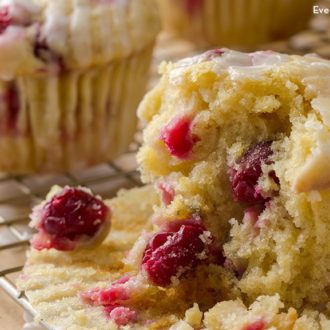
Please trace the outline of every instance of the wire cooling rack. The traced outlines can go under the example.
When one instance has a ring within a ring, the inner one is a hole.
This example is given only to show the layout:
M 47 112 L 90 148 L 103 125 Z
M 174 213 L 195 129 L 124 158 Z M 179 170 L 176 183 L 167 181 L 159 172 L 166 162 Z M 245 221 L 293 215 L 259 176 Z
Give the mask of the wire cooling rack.
M 28 217 L 32 206 L 42 200 L 52 185 L 82 185 L 88 187 L 105 198 L 112 198 L 120 188 L 129 188 L 141 184 L 138 173 L 136 169 L 135 154 L 141 142 L 141 133 L 138 132 L 127 153 L 112 162 L 107 163 L 79 172 L 42 176 L 35 175 L 29 176 L 12 176 L 0 173 L 0 293 L 6 292 L 27 313 L 33 316 L 34 310 L 24 295 L 18 291 L 15 285 L 15 280 L 23 268 L 26 250 L 29 246 L 29 242 L 32 232 L 28 225 Z M 264 45 L 259 49 L 270 49 L 290 53 L 317 53 L 324 57 L 330 58 L 330 17 L 323 16 L 313 19 L 310 29 L 301 33 L 286 41 Z M 193 45 L 188 42 L 178 40 L 162 35 L 156 48 L 148 88 L 152 87 L 158 79 L 157 66 L 162 60 L 176 60 L 183 57 L 190 56 L 197 53 Z M 0 329 L 13 330 L 19 329 L 19 325 L 2 324 L 0 314 Z M 8 316 L 14 320 L 19 316 L 15 314 Z M 45 324 L 43 327 L 49 329 Z

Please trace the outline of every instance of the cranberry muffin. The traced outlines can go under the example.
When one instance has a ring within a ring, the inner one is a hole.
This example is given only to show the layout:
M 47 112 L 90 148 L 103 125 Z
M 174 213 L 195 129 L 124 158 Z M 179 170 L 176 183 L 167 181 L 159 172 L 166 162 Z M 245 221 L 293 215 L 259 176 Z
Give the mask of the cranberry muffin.
M 163 76 L 158 85 L 144 99 L 139 108 L 140 118 L 148 124 L 144 132 L 144 141 L 138 156 L 144 182 L 153 182 L 163 197 L 163 204 L 154 211 L 153 220 L 159 227 L 161 232 L 170 227 L 197 226 L 204 236 L 203 259 L 213 258 L 214 250 L 219 249 L 219 262 L 236 274 L 238 287 L 251 303 L 260 295 L 279 294 L 283 302 L 296 308 L 308 303 L 315 307 L 328 303 L 330 297 L 327 289 L 330 284 L 330 244 L 328 238 L 330 231 L 330 177 L 328 172 L 330 136 L 329 106 L 330 62 L 314 56 L 292 56 L 271 52 L 242 53 L 225 49 L 218 49 L 174 63 L 163 64 L 161 68 Z M 195 263 L 182 264 L 184 272 L 180 267 L 168 274 L 167 285 L 177 279 L 201 261 L 201 248 L 196 246 Z M 150 267 L 142 262 L 141 270 Z M 150 270 L 149 278 L 155 277 Z
M 1 1 L 0 8 L 0 151 L 2 156 L 0 162 L 0 171 L 15 173 L 42 172 L 53 172 L 77 169 L 108 160 L 125 151 L 134 136 L 136 120 L 135 115 L 136 108 L 144 92 L 154 41 L 159 29 L 159 24 L 156 5 L 153 0 L 116 1 L 32 0 Z
M 165 30 L 176 36 L 188 39 L 200 46 L 238 46 L 251 47 L 263 43 L 279 39 L 286 39 L 291 35 L 305 28 L 313 12 L 312 7 L 314 0 L 286 0 L 288 1 L 270 0 L 265 1 L 259 0 L 251 1 L 229 0 L 158 0 L 160 6 L 163 25 Z
M 225 49 L 216 49 L 197 56 L 161 66 L 162 77 L 158 85 L 146 95 L 139 108 L 139 116 L 147 124 L 138 158 L 143 181 L 154 185 L 154 190 L 148 186 L 128 192 L 109 203 L 110 211 L 93 214 L 92 219 L 106 218 L 99 215 L 112 215 L 111 230 L 104 242 L 93 239 L 96 228 L 87 238 L 95 248 L 91 250 L 86 243 L 86 233 L 68 230 L 70 240 L 78 243 L 69 251 L 60 251 L 53 243 L 40 250 L 32 249 L 19 285 L 26 293 L 42 319 L 54 325 L 64 322 L 74 328 L 115 328 L 125 327 L 135 329 L 213 329 L 256 330 L 275 329 L 288 330 L 329 328 L 329 282 L 330 244 L 328 238 L 329 231 L 330 179 L 328 173 L 330 130 L 329 108 L 330 62 L 314 56 L 292 56 L 271 52 L 242 53 Z M 41 234 L 45 230 L 52 240 L 55 234 L 45 227 L 50 205 L 68 194 L 63 191 L 41 205 L 33 222 Z M 65 276 L 52 286 L 59 264 Z M 82 266 L 91 271 L 82 281 L 79 276 Z M 56 224 L 62 224 L 62 218 L 56 215 Z M 96 196 L 88 200 L 94 205 Z M 73 316 L 72 309 L 79 312 Z

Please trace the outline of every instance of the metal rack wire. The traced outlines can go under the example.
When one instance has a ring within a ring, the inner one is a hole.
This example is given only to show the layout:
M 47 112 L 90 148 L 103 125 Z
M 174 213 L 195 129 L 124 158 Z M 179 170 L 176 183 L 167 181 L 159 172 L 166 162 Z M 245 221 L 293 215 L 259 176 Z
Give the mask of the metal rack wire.
M 82 185 L 88 187 L 105 198 L 112 198 L 120 188 L 129 188 L 141 184 L 136 170 L 135 155 L 141 141 L 141 134 L 137 133 L 134 141 L 131 145 L 128 152 L 113 162 L 106 163 L 83 171 L 58 175 L 40 176 L 36 175 L 24 176 L 12 176 L 0 173 L 0 251 L 2 255 L 16 249 L 20 249 L 17 257 L 3 265 L 0 257 L 0 291 L 3 290 L 19 304 L 25 312 L 33 316 L 35 312 L 24 295 L 18 291 L 13 280 L 23 269 L 25 251 L 28 247 L 32 232 L 28 225 L 28 216 L 32 206 L 43 198 L 53 184 L 64 185 Z M 330 20 L 324 23 L 324 21 L 314 22 L 311 30 L 302 33 L 289 41 L 265 45 L 261 48 L 287 52 L 316 52 L 325 57 L 330 57 Z M 176 60 L 183 57 L 192 55 L 196 53 L 194 46 L 188 42 L 180 41 L 162 35 L 156 49 L 148 88 L 152 87 L 158 79 L 157 66 L 162 60 Z M 50 329 L 45 324 L 45 329 Z

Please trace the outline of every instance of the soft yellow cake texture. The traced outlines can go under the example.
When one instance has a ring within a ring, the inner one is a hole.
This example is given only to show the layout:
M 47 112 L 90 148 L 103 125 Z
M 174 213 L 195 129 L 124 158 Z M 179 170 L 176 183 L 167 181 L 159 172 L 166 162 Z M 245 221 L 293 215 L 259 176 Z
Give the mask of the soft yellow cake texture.
M 116 329 L 115 325 L 105 317 L 101 307 L 92 307 L 82 302 L 79 294 L 89 289 L 106 287 L 122 275 L 124 266 L 123 261 L 128 251 L 142 231 L 150 229 L 150 225 L 147 221 L 152 212 L 152 206 L 160 203 L 152 187 L 147 187 L 120 193 L 118 197 L 106 203 L 112 209 L 112 229 L 105 241 L 99 246 L 93 249 L 84 249 L 69 253 L 52 250 L 39 251 L 32 249 L 28 252 L 26 266 L 18 284 L 20 289 L 24 290 L 29 300 L 37 313 L 37 321 L 41 320 L 58 329 Z M 177 320 L 176 316 L 168 315 L 169 319 Z M 163 316 L 160 312 L 156 314 L 159 319 Z
M 238 272 L 237 283 L 247 302 L 252 303 L 258 296 L 279 294 L 284 304 L 298 308 L 308 305 L 319 310 L 325 310 L 330 297 L 330 171 L 330 62 L 313 55 L 301 57 L 275 53 L 270 51 L 247 54 L 224 49 L 211 51 L 199 56 L 182 60 L 177 63 L 162 64 L 160 70 L 163 75 L 159 84 L 146 95 L 139 108 L 140 118 L 148 124 L 144 134 L 144 142 L 138 156 L 144 182 L 171 185 L 174 192 L 173 200 L 158 207 L 154 216 L 158 222 L 185 219 L 197 214 L 202 218 L 207 227 L 223 246 L 225 256 L 231 268 Z M 262 166 L 263 175 L 259 178 L 258 185 L 265 194 L 274 192 L 259 216 L 257 228 L 244 215 L 245 205 L 234 200 L 228 173 L 251 146 L 264 141 L 273 141 L 271 162 Z M 189 134 L 195 139 L 188 156 L 178 157 L 172 154 L 164 139 L 164 132 L 179 118 L 190 118 Z M 267 174 L 273 170 L 279 181 L 277 185 Z
M 206 311 L 204 321 L 206 329 L 213 329 L 230 330 L 234 329 L 251 330 L 259 329 L 294 330 L 305 330 L 330 329 L 330 321 L 325 318 L 324 315 L 309 311 L 306 311 L 303 315 L 299 317 L 296 310 L 291 307 L 286 313 L 282 312 L 283 304 L 280 300 L 278 295 L 273 296 L 261 296 L 247 309 L 240 300 L 232 301 L 227 301 L 219 303 L 207 312 Z
M 100 288 L 109 288 L 114 281 L 125 275 L 135 275 L 137 270 L 127 265 L 125 260 L 132 257 L 131 248 L 141 234 L 153 231 L 153 227 L 149 219 L 153 212 L 153 208 L 159 204 L 159 198 L 152 185 L 127 191 L 123 191 L 115 198 L 106 202 L 112 211 L 111 230 L 107 237 L 101 245 L 78 249 L 72 252 L 60 252 L 53 249 L 38 251 L 32 248 L 27 255 L 27 260 L 23 273 L 18 282 L 19 289 L 24 291 L 30 302 L 37 313 L 36 322 L 42 321 L 56 329 L 115 329 L 119 328 L 105 314 L 102 307 L 98 307 L 87 304 L 81 299 L 81 294 L 91 289 Z M 207 265 L 200 267 L 198 276 L 181 282 L 181 286 L 166 288 L 161 288 L 146 284 L 139 288 L 127 305 L 138 311 L 138 321 L 125 328 L 130 329 L 168 329 L 186 315 L 190 324 L 201 324 L 202 319 L 201 312 L 196 316 L 195 311 L 200 307 L 191 308 L 197 300 L 203 309 L 214 305 L 218 300 L 233 299 L 239 295 L 239 290 L 235 290 L 232 276 L 221 267 L 214 265 Z M 216 274 L 221 281 L 215 280 L 209 274 Z
M 38 318 L 55 327 L 69 329 L 116 329 L 116 325 L 106 317 L 103 307 L 96 306 L 81 299 L 81 294 L 96 288 L 108 288 L 121 276 L 131 276 L 133 285 L 128 297 L 120 302 L 137 312 L 137 319 L 122 328 L 132 329 L 211 330 L 329 330 L 330 243 L 328 238 L 330 231 L 330 178 L 327 167 L 330 157 L 330 114 L 330 62 L 314 56 L 292 56 L 270 52 L 261 52 L 246 54 L 219 48 L 196 57 L 160 66 L 163 76 L 159 84 L 146 96 L 139 109 L 139 115 L 147 124 L 144 134 L 144 142 L 138 156 L 143 181 L 154 183 L 155 189 L 148 186 L 122 193 L 108 203 L 113 213 L 112 228 L 104 242 L 94 249 L 85 249 L 69 252 L 31 250 L 19 286 L 25 292 L 38 314 Z M 154 264 L 165 273 L 169 268 L 159 266 L 165 259 L 164 251 L 174 251 L 170 260 L 183 262 L 189 248 L 194 251 L 196 242 L 204 242 L 202 253 L 214 253 L 214 259 L 195 253 L 191 258 L 200 258 L 186 269 L 177 263 L 170 281 L 156 287 L 145 262 L 155 236 L 158 241 L 167 234 L 164 245 L 151 247 L 155 250 L 165 247 Z M 206 227 L 191 245 L 187 236 L 178 243 L 183 252 L 171 249 L 176 243 L 172 237 L 181 219 L 180 230 Z M 215 257 L 218 250 L 211 250 L 213 244 L 220 248 L 221 256 Z M 235 186 L 236 179 L 245 186 Z
M 115 198 L 106 202 L 113 212 L 112 230 L 102 245 L 89 249 L 80 249 L 74 252 L 60 252 L 53 250 L 38 251 L 31 249 L 28 253 L 24 271 L 18 282 L 19 289 L 24 290 L 37 315 L 35 319 L 36 323 L 41 321 L 55 329 L 83 330 L 81 329 L 115 330 L 120 329 L 106 317 L 102 308 L 88 305 L 81 298 L 81 293 L 89 289 L 106 288 L 123 274 L 134 271 L 126 267 L 122 261 L 128 258 L 127 254 L 141 232 L 153 230 L 149 221 L 154 206 L 159 204 L 159 199 L 151 185 L 127 191 L 123 191 Z M 181 282 L 180 286 L 167 289 L 147 286 L 134 298 L 133 305 L 139 312 L 138 322 L 121 328 L 122 329 L 155 329 L 188 330 L 200 329 L 221 330 L 276 330 L 327 330 L 330 326 L 329 319 L 315 311 L 307 310 L 301 315 L 292 307 L 286 311 L 278 295 L 258 297 L 248 309 L 243 303 L 237 290 L 229 288 L 232 281 L 224 269 L 213 265 L 199 269 L 195 277 Z M 220 301 L 207 311 L 206 306 L 212 306 L 212 297 L 216 292 L 215 301 Z M 215 286 L 222 287 L 221 293 L 213 291 Z M 232 291 L 232 295 L 224 294 L 225 290 Z

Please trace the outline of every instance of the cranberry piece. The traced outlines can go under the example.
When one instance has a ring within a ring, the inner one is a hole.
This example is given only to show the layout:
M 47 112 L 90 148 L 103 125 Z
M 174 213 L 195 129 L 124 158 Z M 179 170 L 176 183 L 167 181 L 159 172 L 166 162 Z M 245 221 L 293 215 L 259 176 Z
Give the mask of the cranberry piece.
M 99 199 L 88 192 L 80 188 L 65 187 L 61 192 L 53 196 L 51 200 L 34 208 L 32 216 L 33 221 L 32 226 L 36 228 L 38 232 L 32 239 L 31 243 L 34 248 L 39 250 L 54 248 L 61 251 L 67 251 L 75 249 L 77 246 L 90 244 L 94 242 L 98 242 L 105 237 L 110 226 L 110 214 L 111 210 Z
M 188 157 L 194 145 L 198 140 L 198 138 L 192 134 L 191 127 L 191 118 L 184 116 L 185 117 L 180 117 L 173 120 L 162 130 L 161 134 L 161 138 L 165 143 L 171 155 L 180 159 L 184 159 Z
M 258 320 L 254 322 L 244 326 L 242 330 L 264 330 L 266 328 L 266 324 L 264 320 L 263 319 L 259 319 L 261 320 Z
M 2 6 L 0 9 L 0 33 L 3 33 L 10 24 L 11 24 L 12 20 L 11 16 L 9 12 L 9 6 Z
M 263 197 L 261 192 L 257 185 L 258 180 L 262 174 L 262 164 L 271 164 L 270 156 L 274 153 L 271 148 L 272 141 L 267 141 L 258 143 L 249 148 L 249 149 L 241 159 L 238 164 L 238 168 L 237 170 L 230 168 L 229 174 L 235 201 L 251 204 L 265 203 L 267 199 Z M 271 172 L 269 175 L 275 179 L 275 182 L 279 182 L 275 174 Z
M 126 283 L 128 282 L 130 278 L 128 277 L 123 277 L 111 285 L 110 288 L 99 291 L 98 296 L 99 303 L 103 305 L 110 305 L 116 303 L 125 301 L 129 299 L 128 285 Z
M 142 264 L 142 268 L 146 273 L 150 282 L 156 285 L 165 287 L 171 284 L 173 277 L 180 278 L 187 273 L 195 268 L 203 259 L 207 258 L 209 251 L 209 246 L 211 243 L 211 239 L 204 239 L 206 231 L 204 227 L 200 224 L 187 221 L 178 226 L 178 223 L 171 228 L 174 231 L 164 231 L 155 234 L 148 243 L 143 256 Z
M 112 320 L 116 325 L 120 326 L 124 326 L 134 322 L 137 320 L 137 312 L 127 307 L 121 306 L 113 306 L 109 307 L 105 307 L 104 309 L 110 320 Z
M 161 192 L 162 200 L 164 204 L 164 205 L 168 206 L 173 200 L 175 195 L 175 191 L 173 187 L 170 184 L 166 183 L 160 183 L 158 186 Z
M 109 288 L 105 289 L 93 289 L 86 292 L 82 292 L 80 296 L 83 302 L 94 306 L 102 306 L 106 316 L 119 326 L 124 326 L 137 320 L 137 312 L 131 308 L 121 305 L 129 300 L 133 291 L 137 284 L 136 278 L 128 276 L 124 276 L 112 284 Z
M 81 294 L 81 297 L 84 302 L 91 305 L 102 306 L 117 306 L 121 304 L 129 299 L 132 292 L 131 288 L 135 286 L 136 283 L 135 278 L 128 276 L 123 276 L 118 280 L 113 283 L 109 288 L 101 289 L 93 289 L 85 292 Z
M 105 204 L 99 199 L 81 189 L 77 188 L 66 187 L 61 193 L 54 196 L 51 201 L 45 205 L 42 211 L 42 217 L 40 227 L 46 232 L 57 237 L 65 237 L 73 240 L 77 235 L 85 235 L 92 236 L 96 233 L 100 226 L 105 220 L 108 214 L 109 210 Z
M 186 9 L 189 15 L 192 16 L 196 15 L 201 8 L 203 3 L 203 0 L 186 0 L 185 3 Z

